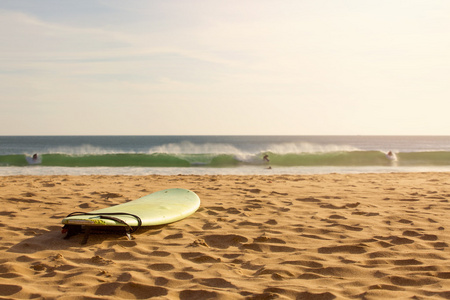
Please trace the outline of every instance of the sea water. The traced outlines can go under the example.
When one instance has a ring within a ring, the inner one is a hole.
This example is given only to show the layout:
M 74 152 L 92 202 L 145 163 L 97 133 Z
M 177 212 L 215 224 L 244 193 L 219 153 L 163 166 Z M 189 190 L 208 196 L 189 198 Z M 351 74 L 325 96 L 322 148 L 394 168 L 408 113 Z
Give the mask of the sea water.
M 450 172 L 450 136 L 0 136 L 0 175 L 87 175 L 91 174 L 108 175 L 143 175 L 158 174 L 165 175 L 188 174 L 315 174 L 334 173 L 401 172 Z M 32 160 L 33 154 L 38 154 L 38 160 Z M 269 161 L 263 159 L 264 155 L 268 155 Z

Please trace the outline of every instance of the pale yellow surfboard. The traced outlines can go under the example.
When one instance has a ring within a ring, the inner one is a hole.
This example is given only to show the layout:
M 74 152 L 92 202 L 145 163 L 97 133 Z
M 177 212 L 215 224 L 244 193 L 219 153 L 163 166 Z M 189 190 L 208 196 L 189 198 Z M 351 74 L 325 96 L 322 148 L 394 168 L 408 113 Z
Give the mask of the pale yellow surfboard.
M 194 213 L 200 207 L 200 198 L 193 192 L 186 189 L 175 188 L 173 189 L 168 189 L 156 192 L 132 201 L 114 206 L 93 211 L 86 213 L 78 212 L 63 219 L 62 222 L 69 231 L 74 227 L 92 227 L 94 228 L 116 226 L 122 226 L 131 228 L 135 227 L 159 225 L 166 224 L 181 220 Z M 71 233 L 69 232 L 67 238 L 79 232 Z

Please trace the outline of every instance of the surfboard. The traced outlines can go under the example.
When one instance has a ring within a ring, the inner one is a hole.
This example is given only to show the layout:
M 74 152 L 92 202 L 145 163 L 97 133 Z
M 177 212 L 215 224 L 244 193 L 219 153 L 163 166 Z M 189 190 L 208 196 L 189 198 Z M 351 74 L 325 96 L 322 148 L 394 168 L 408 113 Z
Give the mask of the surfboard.
M 175 188 L 159 191 L 129 202 L 102 209 L 92 211 L 87 213 L 81 212 L 74 212 L 62 220 L 63 228 L 63 232 L 67 232 L 66 239 L 81 232 L 86 229 L 85 243 L 92 228 L 97 229 L 104 227 L 124 227 L 127 235 L 131 239 L 130 234 L 138 229 L 142 226 L 150 226 L 167 224 L 178 221 L 187 217 L 195 212 L 200 207 L 200 198 L 193 192 L 186 189 Z

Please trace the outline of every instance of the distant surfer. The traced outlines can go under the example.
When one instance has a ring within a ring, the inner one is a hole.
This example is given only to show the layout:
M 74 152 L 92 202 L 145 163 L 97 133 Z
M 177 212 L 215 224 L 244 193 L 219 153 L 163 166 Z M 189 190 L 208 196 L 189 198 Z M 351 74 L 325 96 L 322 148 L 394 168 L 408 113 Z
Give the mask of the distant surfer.
M 35 155 L 34 153 L 32 157 L 33 161 L 37 161 L 38 160 L 38 156 L 35 152 Z
M 397 158 L 395 154 L 391 151 L 389 151 L 386 155 L 389 160 L 393 161 L 397 161 Z
M 268 165 L 270 162 L 270 160 L 268 155 L 266 153 L 263 157 L 263 159 Z M 269 165 L 267 169 L 272 169 L 270 165 Z

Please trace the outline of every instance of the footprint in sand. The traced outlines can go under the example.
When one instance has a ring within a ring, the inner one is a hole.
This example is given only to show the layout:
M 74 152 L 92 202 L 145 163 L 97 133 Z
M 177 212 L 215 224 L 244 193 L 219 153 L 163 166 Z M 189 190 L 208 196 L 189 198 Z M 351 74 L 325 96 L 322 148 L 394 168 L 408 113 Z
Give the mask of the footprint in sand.
M 179 239 L 183 238 L 183 234 L 182 233 L 179 233 L 171 235 L 165 237 L 164 239 Z
M 397 286 L 384 284 L 377 284 L 369 287 L 369 290 L 380 290 L 397 291 L 403 291 L 406 289 Z
M 295 200 L 303 202 L 312 203 L 318 203 L 322 201 L 313 197 L 308 197 L 306 198 L 299 198 L 295 199 Z
M 213 248 L 226 249 L 230 247 L 238 247 L 243 243 L 245 243 L 249 240 L 243 236 L 231 234 L 232 235 L 209 235 L 204 237 L 206 244 Z
M 415 259 L 403 259 L 399 260 L 394 260 L 393 263 L 394 265 L 403 266 L 417 265 L 421 265 L 423 264 L 422 262 Z
M 320 279 L 325 277 L 312 273 L 307 273 L 309 272 L 305 273 L 304 273 L 299 276 L 298 275 L 298 279 L 309 280 Z M 312 298 L 310 299 L 314 299 L 316 298 Z M 309 298 L 304 298 L 307 299 Z
M 256 276 L 267 275 L 271 275 L 272 279 L 280 280 L 284 278 L 282 277 L 294 277 L 294 274 L 286 270 L 278 269 L 267 269 L 263 267 L 255 272 L 253 275 Z
M 289 253 L 297 251 L 298 249 L 292 247 L 275 245 L 269 244 L 265 242 L 262 243 L 255 240 L 253 243 L 245 244 L 242 245 L 241 248 L 244 249 L 267 253 L 269 252 L 280 253 Z
M 10 296 L 15 294 L 21 291 L 22 289 L 22 287 L 18 285 L 0 284 L 0 295 L 3 296 Z
M 123 197 L 123 195 L 115 193 L 104 192 L 102 193 L 98 193 L 102 199 L 107 199 Z
M 102 265 L 113 264 L 114 262 L 110 260 L 106 259 L 105 259 L 102 257 L 97 255 L 93 257 L 89 260 L 90 263 L 98 265 Z
M 433 284 L 434 284 L 440 281 L 432 277 L 425 277 L 413 276 L 409 277 L 395 276 L 390 276 L 390 280 L 394 285 L 401 286 L 421 286 Z
M 202 228 L 204 230 L 212 230 L 219 229 L 223 228 L 218 224 L 213 222 L 209 222 L 205 224 L 204 224 Z
M 25 197 L 34 197 L 37 195 L 34 193 L 30 192 L 27 192 L 20 194 Z
M 264 236 L 257 237 L 259 238 L 254 239 L 254 242 L 261 243 L 268 243 L 281 244 L 285 244 L 287 243 L 283 240 L 278 238 L 272 238 L 262 235 Z
M 269 220 L 265 222 L 265 224 L 272 225 L 276 225 L 279 223 L 277 221 L 273 219 L 269 219 Z
M 243 226 L 252 226 L 260 228 L 263 224 L 259 223 L 252 222 L 248 221 L 244 221 L 239 223 L 236 225 Z
M 227 214 L 239 214 L 241 213 L 238 209 L 234 208 L 230 208 L 226 210 Z
M 79 205 L 79 208 L 85 209 L 90 208 L 90 204 L 88 203 L 83 203 Z
M 219 258 L 215 258 L 211 256 L 205 255 L 204 253 L 196 252 L 190 252 L 188 253 L 182 253 L 181 256 L 182 258 L 198 264 L 209 263 L 216 263 L 221 262 L 221 259 Z
M 12 218 L 16 217 L 16 213 L 12 211 L 2 211 L 4 212 L 0 212 L 0 216 L 7 216 L 11 218 Z
M 166 257 L 170 255 L 171 254 L 170 252 L 162 251 L 154 251 L 149 255 L 153 256 L 162 257 Z
M 324 247 L 319 248 L 318 251 L 319 253 L 328 254 L 338 253 L 342 253 L 359 254 L 366 253 L 366 249 L 363 247 L 359 245 L 344 245 L 344 246 Z
M 273 191 L 269 194 L 273 195 L 288 196 L 288 193 L 285 193 Z
M 437 242 L 433 244 L 433 245 L 436 250 L 440 250 L 441 251 L 446 250 L 444 249 L 449 247 L 449 245 L 447 243 L 443 242 Z
M 329 292 L 319 293 L 303 292 L 297 295 L 297 299 L 312 299 L 329 300 L 336 299 L 336 296 L 333 294 Z
M 324 265 L 318 262 L 306 260 L 296 260 L 294 261 L 286 261 L 281 263 L 282 265 L 284 264 L 297 266 L 301 266 L 311 268 L 322 268 L 323 266 Z
M 156 264 L 152 264 L 148 266 L 149 268 L 150 269 L 156 271 L 169 271 L 174 269 L 175 268 L 172 264 L 162 263 L 158 263 Z
M 413 244 L 415 242 L 412 240 L 407 238 L 397 237 L 392 237 L 391 241 L 389 241 L 393 244 L 398 245 Z
M 129 282 L 124 284 L 117 282 L 113 282 L 111 283 L 105 283 L 99 286 L 95 293 L 96 295 L 109 296 L 113 296 L 117 294 L 122 294 L 125 292 L 131 295 L 137 299 L 145 299 L 155 297 L 160 297 L 168 295 L 168 291 L 166 288 L 155 286 L 146 285 L 132 282 Z M 132 298 L 133 297 L 128 296 L 123 296 L 120 298 Z M 122 292 L 116 292 L 116 290 L 120 290 Z
M 200 280 L 200 284 L 210 287 L 221 288 L 226 288 L 224 289 L 233 288 L 237 288 L 237 287 L 228 281 L 222 278 L 206 278 Z
M 331 215 L 330 214 L 329 219 L 333 219 L 338 220 L 336 219 L 343 220 L 347 219 L 346 217 L 334 214 L 335 215 Z
M 430 241 L 434 241 L 438 240 L 438 237 L 436 235 L 430 234 L 425 234 L 419 237 L 421 240 Z
M 169 279 L 168 279 L 164 277 L 159 277 L 155 278 L 155 285 L 160 286 L 164 286 L 168 284 L 169 283 Z
M 450 279 L 450 272 L 438 272 L 436 276 L 439 278 L 444 279 Z
M 217 298 L 217 294 L 218 293 L 209 291 L 203 290 L 184 290 L 180 292 L 179 297 L 180 300 L 202 299 L 215 299 Z
M 262 191 L 259 189 L 245 189 L 245 191 L 252 193 L 258 194 Z
M 194 278 L 195 277 L 191 274 L 187 272 L 177 272 L 175 273 L 174 274 L 174 278 L 180 280 L 190 280 Z
M 260 200 L 252 199 L 254 200 L 249 200 L 246 202 L 247 204 L 245 208 L 245 210 L 247 210 L 260 209 L 264 207 L 262 204 L 262 201 Z
M 126 272 L 121 274 L 117 277 L 117 281 L 120 282 L 128 282 L 132 279 L 132 275 L 130 273 Z

